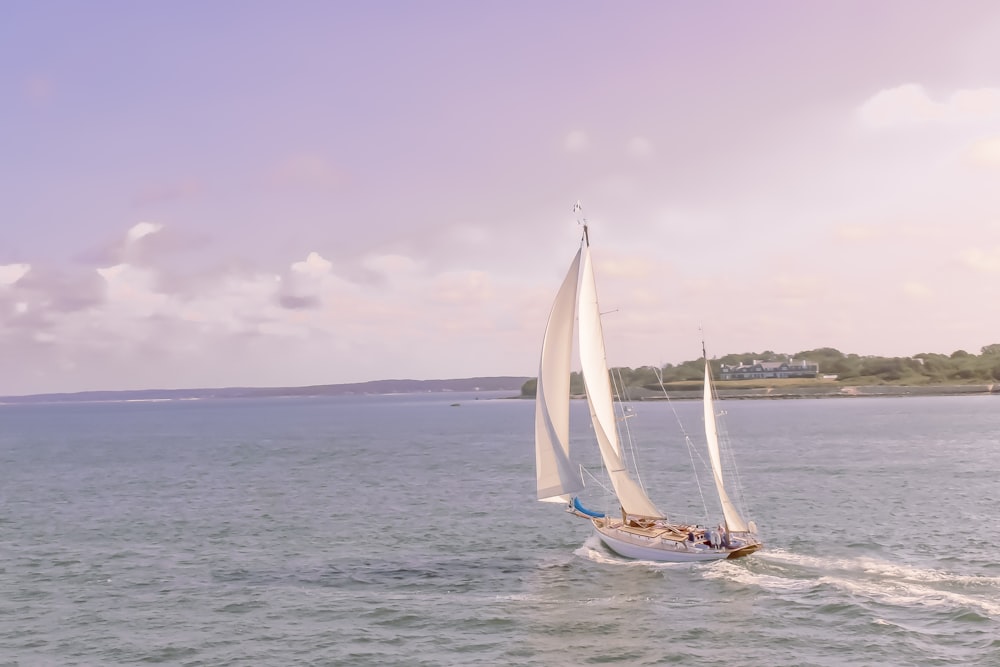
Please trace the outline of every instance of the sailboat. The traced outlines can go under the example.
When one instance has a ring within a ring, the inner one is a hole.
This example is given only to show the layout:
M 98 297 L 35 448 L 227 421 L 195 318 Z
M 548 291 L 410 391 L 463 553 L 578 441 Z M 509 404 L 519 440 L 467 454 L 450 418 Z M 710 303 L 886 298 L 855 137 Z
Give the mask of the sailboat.
M 544 334 L 537 382 L 535 428 L 537 496 L 540 501 L 564 503 L 567 512 L 590 521 L 599 540 L 613 552 L 631 559 L 673 562 L 706 561 L 745 557 L 761 548 L 754 522 L 745 520 L 727 492 L 724 482 L 710 365 L 705 354 L 704 421 L 709 462 L 722 513 L 722 521 L 714 527 L 672 521 L 655 505 L 626 465 L 626 451 L 623 447 L 607 361 L 587 224 L 584 220 L 580 247 L 554 300 Z M 592 425 L 600 454 L 621 514 L 597 511 L 584 507 L 577 494 L 584 488 L 584 479 L 571 454 L 569 435 L 570 375 L 576 318 L 581 369 Z

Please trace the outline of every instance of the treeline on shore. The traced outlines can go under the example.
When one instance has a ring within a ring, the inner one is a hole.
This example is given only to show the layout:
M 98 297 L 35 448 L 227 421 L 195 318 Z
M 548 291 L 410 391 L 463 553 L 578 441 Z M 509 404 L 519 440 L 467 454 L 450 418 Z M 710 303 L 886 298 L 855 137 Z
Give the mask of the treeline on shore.
M 960 350 L 948 354 L 921 353 L 908 357 L 886 357 L 845 354 L 836 349 L 827 347 L 804 351 L 791 355 L 772 352 L 729 354 L 711 361 L 713 373 L 718 377 L 721 365 L 733 366 L 754 361 L 782 361 L 794 359 L 818 364 L 819 373 L 816 379 L 802 378 L 790 379 L 736 380 L 720 383 L 732 387 L 749 387 L 764 384 L 794 383 L 801 386 L 818 383 L 846 385 L 892 385 L 915 386 L 972 384 L 1000 382 L 1000 344 L 991 344 L 981 348 L 979 355 Z M 703 374 L 703 360 L 697 359 L 677 364 L 667 364 L 660 368 L 648 366 L 635 369 L 624 367 L 611 369 L 620 386 L 658 388 L 661 381 L 666 385 L 683 386 L 693 382 L 701 382 Z M 571 393 L 584 394 L 583 378 L 577 371 L 571 374 Z M 532 377 L 522 385 L 521 396 L 535 396 L 537 379 Z

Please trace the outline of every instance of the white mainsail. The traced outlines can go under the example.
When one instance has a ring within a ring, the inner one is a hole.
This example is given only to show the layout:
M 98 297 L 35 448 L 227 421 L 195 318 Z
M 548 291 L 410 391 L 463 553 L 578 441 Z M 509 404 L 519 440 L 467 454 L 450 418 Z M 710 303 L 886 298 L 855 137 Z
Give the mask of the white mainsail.
M 588 245 L 582 249 L 584 254 L 578 306 L 579 318 L 579 343 L 582 371 L 593 425 L 602 458 L 607 469 L 620 504 L 626 513 L 640 516 L 660 518 L 664 516 L 655 506 L 644 491 L 630 476 L 624 464 L 616 423 L 616 419 L 607 363 L 595 281 Z
M 704 412 L 704 421 L 708 450 L 715 483 L 728 531 L 733 532 L 746 532 L 750 529 L 728 496 L 724 485 L 716 418 L 713 400 L 710 367 L 709 362 L 706 356 L 705 365 L 703 406 Z
M 573 344 L 573 332 L 581 251 L 578 251 L 560 288 L 551 310 L 544 334 L 537 384 L 535 426 L 537 496 L 539 500 L 554 502 L 568 502 L 571 494 L 583 488 L 582 480 L 570 458 L 569 437 L 570 368 Z

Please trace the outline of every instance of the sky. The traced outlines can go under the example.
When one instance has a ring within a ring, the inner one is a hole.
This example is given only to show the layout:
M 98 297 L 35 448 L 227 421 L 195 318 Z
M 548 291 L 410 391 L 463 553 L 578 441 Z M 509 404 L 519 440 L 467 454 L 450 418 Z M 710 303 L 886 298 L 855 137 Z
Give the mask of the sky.
M 0 5 L 0 395 L 97 390 L 330 384 L 394 378 L 426 379 L 535 374 L 548 309 L 581 239 L 575 201 L 588 221 L 611 365 L 637 367 L 697 359 L 703 335 L 710 355 L 834 347 L 846 353 L 891 356 L 979 349 L 1000 339 L 1000 4 L 987 1 L 592 1 L 255 2 L 11 0 Z

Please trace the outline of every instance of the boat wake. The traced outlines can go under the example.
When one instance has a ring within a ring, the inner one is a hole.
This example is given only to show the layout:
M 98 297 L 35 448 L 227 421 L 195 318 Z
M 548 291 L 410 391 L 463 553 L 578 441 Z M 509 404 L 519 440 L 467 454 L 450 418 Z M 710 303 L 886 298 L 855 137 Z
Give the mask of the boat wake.
M 902 563 L 896 563 L 869 557 L 843 558 L 839 559 L 802 555 L 780 550 L 769 550 L 758 555 L 759 559 L 769 562 L 807 569 L 820 569 L 834 571 L 859 572 L 870 575 L 896 579 L 927 583 L 942 583 L 980 587 L 994 587 L 1000 595 L 1000 577 L 992 577 L 977 575 L 966 575 L 933 568 L 922 568 Z
M 703 573 L 704 579 L 715 580 L 724 580 L 748 586 L 755 586 L 774 593 L 808 592 L 816 588 L 817 584 L 816 579 L 798 578 L 751 570 L 741 564 L 734 563 L 727 561 L 722 561 Z
M 925 568 L 868 557 L 846 558 L 825 558 L 769 549 L 746 563 L 723 562 L 703 572 L 706 579 L 723 580 L 750 586 L 756 586 L 773 593 L 793 595 L 821 591 L 846 596 L 850 601 L 905 608 L 920 607 L 945 611 L 969 611 L 993 619 L 1000 619 L 1000 577 L 968 575 L 932 568 Z

